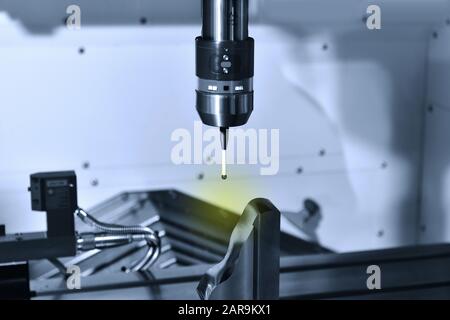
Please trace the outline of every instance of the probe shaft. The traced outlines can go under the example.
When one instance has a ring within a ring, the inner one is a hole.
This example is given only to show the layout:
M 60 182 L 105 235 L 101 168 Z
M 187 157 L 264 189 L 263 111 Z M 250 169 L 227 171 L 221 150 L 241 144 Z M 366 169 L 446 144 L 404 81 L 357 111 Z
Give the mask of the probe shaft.
M 221 176 L 223 180 L 226 180 L 227 178 L 226 165 L 226 153 L 228 142 L 228 134 L 229 130 L 230 129 L 221 127 L 220 130 L 220 135 L 222 151 L 222 155 Z

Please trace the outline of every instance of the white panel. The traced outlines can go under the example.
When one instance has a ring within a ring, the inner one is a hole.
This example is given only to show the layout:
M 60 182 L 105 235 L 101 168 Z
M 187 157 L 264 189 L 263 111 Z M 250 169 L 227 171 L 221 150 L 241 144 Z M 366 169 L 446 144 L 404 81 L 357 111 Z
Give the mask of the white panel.
M 450 78 L 450 27 L 446 26 L 438 30 L 437 37 L 431 41 L 430 46 L 429 66 L 428 105 L 426 119 L 423 184 L 423 192 L 421 222 L 421 240 L 426 243 L 435 242 L 446 242 L 450 240 L 450 221 L 449 217 L 450 207 L 450 150 L 449 146 L 450 126 L 450 92 L 449 88 Z
M 324 26 L 337 25 L 345 26 L 362 24 L 362 18 L 367 15 L 367 9 L 369 5 L 377 5 L 381 8 L 383 27 L 398 27 L 409 25 L 423 26 L 429 24 L 433 25 L 437 21 L 443 21 L 446 17 L 450 5 L 447 0 L 343 0 L 336 1 L 330 0 L 261 0 L 260 13 L 263 20 L 273 22 L 308 26 L 313 25 L 316 29 Z

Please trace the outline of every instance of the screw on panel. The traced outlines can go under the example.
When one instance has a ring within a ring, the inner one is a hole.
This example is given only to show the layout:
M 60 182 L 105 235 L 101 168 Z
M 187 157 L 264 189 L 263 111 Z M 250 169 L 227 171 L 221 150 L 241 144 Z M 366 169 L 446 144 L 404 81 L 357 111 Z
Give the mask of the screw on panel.
M 302 174 L 303 172 L 303 168 L 301 167 L 300 166 L 297 170 L 297 174 Z
M 450 18 L 447 18 L 445 22 L 448 27 L 450 24 Z
M 439 36 L 437 31 L 434 31 L 432 35 L 434 39 L 437 39 L 438 37 Z
M 80 55 L 84 54 L 85 52 L 85 51 L 84 47 L 80 47 L 78 51 Z
M 434 106 L 433 105 L 429 105 L 427 110 L 428 110 L 429 113 L 433 113 L 434 109 Z
M 383 162 L 381 165 L 382 170 L 383 169 L 386 169 L 388 167 L 388 163 L 387 162 Z
M 322 157 L 326 155 L 326 150 L 325 149 L 321 149 L 319 152 L 319 156 L 321 156 Z
M 99 183 L 98 179 L 94 179 L 91 181 L 91 185 L 94 187 L 95 187 L 99 185 Z
M 202 173 L 198 174 L 197 179 L 199 180 L 203 180 L 204 179 L 204 175 L 205 174 Z
M 85 169 L 89 169 L 90 167 L 90 162 L 87 161 L 82 163 L 82 168 Z
M 377 233 L 377 237 L 380 238 L 384 236 L 384 230 L 379 230 Z
M 323 51 L 327 51 L 329 47 L 328 48 L 328 43 L 327 45 L 326 43 L 322 45 L 322 49 Z
M 139 23 L 143 25 L 147 24 L 147 18 L 145 17 L 141 17 L 139 21 L 141 22 Z

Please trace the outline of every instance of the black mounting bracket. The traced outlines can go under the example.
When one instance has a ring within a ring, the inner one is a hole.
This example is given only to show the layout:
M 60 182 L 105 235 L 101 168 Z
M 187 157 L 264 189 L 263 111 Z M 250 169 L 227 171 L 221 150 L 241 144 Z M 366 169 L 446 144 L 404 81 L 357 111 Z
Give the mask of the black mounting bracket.
M 47 232 L 40 232 L 9 235 L 0 236 L 0 263 L 52 258 L 58 257 L 73 256 L 76 254 L 76 238 L 74 220 L 74 212 L 78 208 L 77 201 L 77 189 L 76 176 L 74 171 L 64 171 L 62 172 L 38 173 L 30 175 L 30 185 L 29 190 L 31 194 L 31 206 L 33 211 L 45 211 L 47 216 Z

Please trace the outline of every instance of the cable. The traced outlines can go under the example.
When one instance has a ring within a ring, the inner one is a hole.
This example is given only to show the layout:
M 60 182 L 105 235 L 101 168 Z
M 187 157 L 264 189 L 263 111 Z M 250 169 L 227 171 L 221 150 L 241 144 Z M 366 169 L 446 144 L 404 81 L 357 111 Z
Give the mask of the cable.
M 116 247 L 139 241 L 146 241 L 148 248 L 147 252 L 143 258 L 133 263 L 131 267 L 125 268 L 124 272 L 134 272 L 150 268 L 159 257 L 161 250 L 160 251 L 161 242 L 158 233 L 147 227 L 137 226 L 126 226 L 104 223 L 96 219 L 81 208 L 78 208 L 75 213 L 83 222 L 103 232 L 100 233 L 83 233 L 78 235 L 77 243 L 77 247 L 79 250 L 86 251 L 94 249 L 102 249 Z

